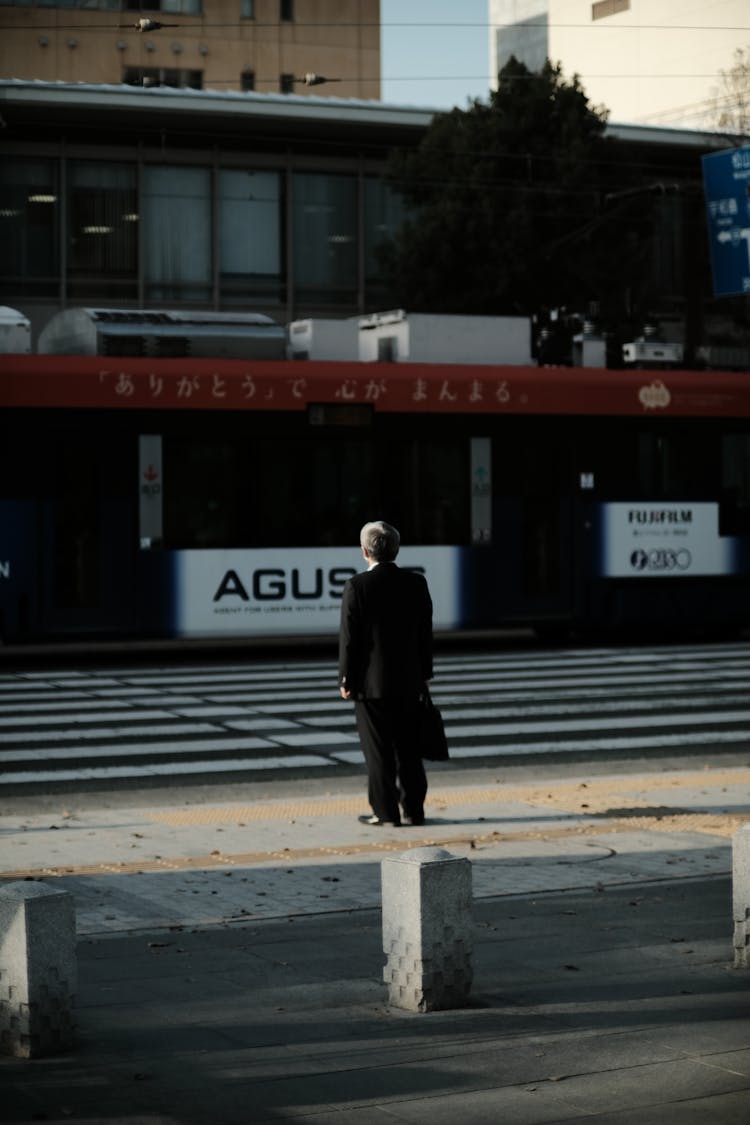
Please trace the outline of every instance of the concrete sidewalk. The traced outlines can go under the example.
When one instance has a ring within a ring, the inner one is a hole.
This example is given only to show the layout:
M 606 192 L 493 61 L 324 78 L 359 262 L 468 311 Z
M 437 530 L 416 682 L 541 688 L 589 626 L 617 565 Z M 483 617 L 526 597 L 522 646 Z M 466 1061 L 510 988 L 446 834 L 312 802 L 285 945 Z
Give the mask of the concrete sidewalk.
M 126 1125 L 228 1125 L 302 1120 L 310 1124 L 411 1122 L 526 1125 L 561 1122 L 747 1125 L 750 1121 L 750 974 L 732 969 L 731 835 L 750 818 L 750 768 L 497 784 L 491 769 L 458 786 L 455 773 L 433 777 L 426 828 L 373 829 L 356 822 L 366 803 L 354 792 L 259 799 L 246 789 L 230 801 L 189 804 L 152 799 L 133 808 L 61 802 L 59 813 L 0 814 L 0 878 L 52 878 L 75 896 L 79 934 L 79 1049 L 55 1060 L 0 1060 L 0 1122 L 121 1122 Z M 413 1014 L 387 1007 L 379 911 L 380 863 L 383 855 L 434 842 L 472 860 L 475 904 L 474 986 L 471 1005 L 461 1011 Z
M 0 879 L 51 878 L 75 895 L 80 935 L 235 922 L 380 906 L 380 860 L 386 854 L 435 843 L 472 860 L 475 898 L 485 898 L 730 873 L 732 833 L 750 818 L 750 768 L 739 767 L 498 784 L 492 770 L 474 772 L 472 784 L 450 784 L 456 773 L 433 776 L 426 809 L 428 824 L 422 828 L 375 829 L 358 823 L 357 814 L 368 811 L 359 778 L 345 792 L 316 794 L 311 783 L 283 786 L 283 796 L 258 799 L 252 786 L 219 803 L 206 790 L 201 801 L 166 803 L 160 790 L 136 808 L 62 796 L 55 812 L 16 813 L 0 810 Z

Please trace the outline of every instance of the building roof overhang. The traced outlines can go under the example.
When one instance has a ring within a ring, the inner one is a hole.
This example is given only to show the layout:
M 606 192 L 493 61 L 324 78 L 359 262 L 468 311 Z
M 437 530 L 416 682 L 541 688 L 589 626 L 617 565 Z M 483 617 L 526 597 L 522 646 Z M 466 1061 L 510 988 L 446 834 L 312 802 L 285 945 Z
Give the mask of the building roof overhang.
M 115 130 L 115 134 L 140 134 L 170 130 L 184 134 L 225 136 L 251 129 L 255 135 L 310 139 L 328 137 L 350 142 L 355 138 L 374 143 L 394 143 L 417 139 L 441 110 L 362 100 L 313 95 L 203 90 L 163 87 L 146 88 L 116 85 L 0 79 L 0 114 L 13 135 L 34 126 L 46 131 L 81 128 Z M 733 139 L 726 135 L 683 129 L 609 123 L 605 135 L 632 143 L 709 151 L 733 147 Z
M 331 140 L 351 144 L 358 138 L 368 144 L 414 143 L 430 123 L 435 111 L 411 107 L 396 107 L 376 101 L 306 95 L 142 87 L 17 80 L 0 80 L 0 113 L 13 138 L 29 140 L 29 130 L 50 140 L 54 131 L 82 131 L 108 135 L 111 140 L 168 133 L 194 137 L 239 138 L 248 135 L 273 137 L 279 140 Z

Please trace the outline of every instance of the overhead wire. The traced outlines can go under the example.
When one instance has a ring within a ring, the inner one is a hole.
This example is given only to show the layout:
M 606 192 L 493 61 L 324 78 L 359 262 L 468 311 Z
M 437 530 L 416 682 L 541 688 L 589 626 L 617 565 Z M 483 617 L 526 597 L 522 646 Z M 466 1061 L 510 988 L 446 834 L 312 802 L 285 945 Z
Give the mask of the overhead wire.
M 208 31 L 216 29 L 253 31 L 274 29 L 280 32 L 286 28 L 319 30 L 328 28 L 391 29 L 418 29 L 424 32 L 434 28 L 462 29 L 491 28 L 485 21 L 371 21 L 342 20 L 333 22 L 296 20 L 264 22 L 251 18 L 222 22 L 204 20 L 192 21 L 192 14 L 187 14 L 185 22 L 161 24 L 158 20 L 154 29 L 138 27 L 140 20 L 150 23 L 153 15 L 167 15 L 171 22 L 181 13 L 148 12 L 145 16 L 139 11 L 125 12 L 104 8 L 95 10 L 102 15 L 116 15 L 120 21 L 126 15 L 133 15 L 134 23 L 117 23 L 108 28 L 101 23 L 71 24 L 60 23 L 6 24 L 4 34 L 15 31 L 53 32 L 84 31 L 100 34 L 105 31 L 155 34 L 159 31 L 168 29 L 177 31 L 192 30 Z M 601 31 L 644 31 L 747 32 L 750 36 L 750 25 L 674 24 L 660 24 L 551 22 L 544 20 L 539 23 L 546 28 L 586 29 L 597 33 Z M 456 75 L 443 73 L 438 75 L 382 75 L 372 78 L 358 76 L 330 78 L 326 81 L 390 82 L 461 81 L 487 81 L 491 86 L 495 75 Z M 581 79 L 648 80 L 715 78 L 722 72 L 692 72 L 676 74 L 618 72 L 601 74 L 588 71 L 577 75 Z M 263 79 L 256 77 L 256 83 L 278 83 L 278 77 Z M 534 79 L 534 73 L 526 75 L 514 75 L 513 80 Z M 294 47 L 297 52 L 305 49 L 305 44 L 295 40 Z M 213 77 L 212 81 L 237 81 L 234 77 L 230 79 Z M 310 43 L 311 50 L 320 49 L 320 43 Z M 15 5 L 5 5 L 0 1 L 0 6 L 12 9 Z M 526 26 L 533 26 L 535 21 L 531 19 Z
M 179 27 L 220 28 L 230 28 L 243 27 L 264 30 L 286 28 L 303 29 L 308 28 L 318 30 L 327 28 L 392 29 L 408 28 L 424 31 L 433 28 L 465 29 L 482 28 L 490 30 L 488 22 L 450 21 L 359 21 L 355 20 L 319 21 L 307 22 L 303 20 L 264 22 L 248 17 L 243 19 L 226 22 L 217 22 L 200 19 L 193 23 L 180 23 Z M 694 31 L 698 32 L 719 31 L 750 32 L 750 24 L 738 26 L 726 25 L 656 24 L 613 24 L 601 25 L 597 23 L 550 23 L 544 22 L 544 28 L 573 29 L 586 29 L 595 33 L 616 31 Z M 120 18 L 126 15 L 151 17 L 162 14 L 171 20 L 182 14 L 178 12 L 127 10 L 116 10 L 111 8 L 87 9 L 105 15 L 116 15 Z M 38 30 L 44 29 L 38 24 L 15 25 L 21 29 Z M 77 29 L 70 25 L 51 24 L 50 29 L 70 30 Z M 100 25 L 79 25 L 84 28 L 90 26 L 95 30 L 101 30 Z M 0 7 L 13 9 L 16 5 L 0 3 Z M 186 19 L 194 19 L 195 13 L 185 13 Z M 530 21 L 524 25 L 532 28 L 534 21 Z
M 224 23 L 204 20 L 192 23 L 190 14 L 185 22 L 164 24 L 156 23 L 156 30 L 173 29 L 178 33 L 183 30 L 242 29 L 251 31 L 274 29 L 280 32 L 287 27 L 295 30 L 335 28 L 386 29 L 397 28 L 428 30 L 432 28 L 490 28 L 487 22 L 460 20 L 420 21 L 338 21 L 334 22 L 297 20 L 268 22 L 247 18 Z M 295 85 L 317 86 L 329 82 L 357 84 L 363 86 L 394 82 L 411 83 L 440 81 L 446 83 L 486 81 L 488 95 L 493 87 L 494 75 L 456 75 L 443 73 L 438 75 L 395 75 L 383 74 L 371 77 L 360 75 L 324 77 L 312 74 L 292 79 Z M 101 22 L 82 24 L 6 24 L 5 33 L 15 31 L 88 31 L 100 34 L 108 30 L 120 32 L 128 30 L 140 35 L 144 29 L 138 26 L 139 22 L 151 23 L 151 15 L 168 14 L 158 11 L 136 20 L 140 12 L 104 9 L 96 9 L 98 15 L 123 17 L 132 15 L 136 22 L 129 24 L 120 22 L 108 28 Z M 588 29 L 593 32 L 618 30 L 721 31 L 750 32 L 750 26 L 722 26 L 718 25 L 549 22 L 545 19 L 542 24 L 548 28 Z M 724 72 L 691 72 L 676 74 L 639 74 L 624 71 L 616 73 L 583 72 L 576 75 L 581 80 L 682 80 L 719 78 Z M 647 123 L 649 116 L 663 119 L 666 114 L 699 118 L 718 106 L 719 110 L 738 108 L 741 103 L 728 94 L 717 96 L 643 117 L 641 123 Z M 247 93 L 238 89 L 241 79 L 237 76 L 218 76 L 211 74 L 211 87 L 225 83 L 229 91 Z M 254 74 L 254 87 L 279 85 L 278 75 L 267 78 Z M 513 75 L 513 81 L 534 80 L 537 74 Z M 304 51 L 306 45 L 297 39 L 294 44 L 296 52 Z M 169 12 L 167 17 L 172 21 L 181 14 Z M 467 94 L 467 99 L 475 101 L 480 100 L 479 96 Z M 309 43 L 311 52 L 320 48 L 319 44 Z M 178 66 L 172 68 L 163 66 L 151 69 L 186 69 Z M 0 7 L 11 9 L 15 6 L 3 4 L 0 0 Z M 147 34 L 156 33 L 149 28 Z
M 485 81 L 490 85 L 495 76 L 487 75 L 457 75 L 442 74 L 397 75 L 385 74 L 370 77 L 355 74 L 326 77 L 320 76 L 322 83 L 356 82 L 370 84 L 386 82 L 468 81 Z M 717 78 L 717 73 L 666 74 L 648 74 L 632 73 L 608 74 L 584 73 L 577 73 L 579 79 L 600 79 L 611 78 L 632 80 L 643 79 L 662 81 L 670 78 L 679 79 Z M 280 76 L 260 77 L 256 74 L 255 79 L 256 84 L 278 84 Z M 212 74 L 212 82 L 237 83 L 237 76 L 216 76 Z M 521 80 L 538 78 L 537 74 L 518 76 Z M 304 78 L 301 77 L 295 80 L 304 85 Z

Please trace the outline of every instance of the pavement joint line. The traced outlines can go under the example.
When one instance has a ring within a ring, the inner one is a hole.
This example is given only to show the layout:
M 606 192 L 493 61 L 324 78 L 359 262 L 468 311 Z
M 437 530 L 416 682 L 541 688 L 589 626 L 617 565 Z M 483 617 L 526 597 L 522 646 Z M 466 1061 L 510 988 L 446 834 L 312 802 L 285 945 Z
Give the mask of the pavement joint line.
M 346 857 L 393 852 L 402 852 L 425 846 L 454 847 L 459 846 L 478 851 L 493 845 L 522 842 L 551 842 L 573 837 L 585 837 L 594 842 L 597 837 L 631 832 L 639 827 L 661 831 L 696 831 L 715 836 L 730 836 L 738 825 L 724 826 L 725 831 L 719 831 L 720 822 L 728 821 L 746 823 L 746 819 L 734 816 L 716 817 L 716 827 L 696 830 L 689 815 L 687 825 L 675 827 L 673 822 L 667 827 L 650 821 L 642 826 L 630 820 L 614 820 L 610 822 L 586 823 L 547 829 L 512 832 L 494 831 L 480 834 L 465 833 L 454 836 L 428 835 L 417 839 L 389 838 L 345 845 L 224 854 L 217 850 L 207 854 L 166 859 L 161 857 L 133 862 L 51 866 L 21 869 L 0 873 L 0 880 L 46 878 L 110 874 L 119 875 L 142 874 L 146 872 L 220 869 L 230 867 L 248 867 L 280 861 L 288 865 L 306 859 Z M 603 844 L 614 855 L 615 850 Z

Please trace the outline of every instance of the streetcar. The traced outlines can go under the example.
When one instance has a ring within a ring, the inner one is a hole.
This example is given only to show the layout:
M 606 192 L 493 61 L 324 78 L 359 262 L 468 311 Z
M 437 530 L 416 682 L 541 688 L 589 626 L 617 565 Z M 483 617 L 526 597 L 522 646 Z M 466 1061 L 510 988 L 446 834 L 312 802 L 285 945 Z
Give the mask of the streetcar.
M 342 585 L 363 566 L 358 546 L 359 528 L 382 517 L 402 533 L 401 564 L 425 572 L 433 597 L 435 630 L 448 633 L 522 626 L 557 636 L 594 629 L 738 628 L 750 623 L 750 378 L 738 372 L 642 371 L 479 364 L 328 361 L 208 356 L 19 354 L 0 356 L 2 423 L 0 491 L 0 637 L 3 644 L 97 638 L 261 641 L 279 637 L 331 637 L 337 632 Z

